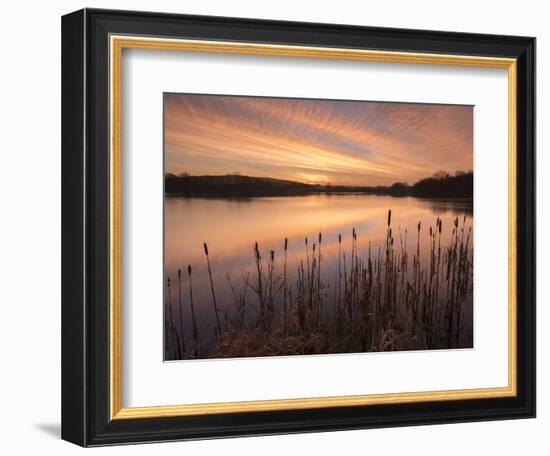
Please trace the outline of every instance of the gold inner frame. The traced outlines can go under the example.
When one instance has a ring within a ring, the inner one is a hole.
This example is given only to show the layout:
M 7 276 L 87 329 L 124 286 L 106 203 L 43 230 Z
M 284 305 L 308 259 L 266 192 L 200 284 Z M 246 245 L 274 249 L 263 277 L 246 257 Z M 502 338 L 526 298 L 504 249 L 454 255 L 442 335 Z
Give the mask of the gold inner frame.
M 517 171 L 516 167 L 517 59 L 476 56 L 397 52 L 353 49 L 196 40 L 110 35 L 110 267 L 110 419 L 125 419 L 167 417 L 232 413 L 386 404 L 510 397 L 517 395 L 517 336 L 516 331 L 517 309 L 516 274 L 516 187 Z M 381 394 L 304 398 L 160 406 L 134 407 L 122 407 L 121 401 L 122 393 L 122 336 L 122 267 L 121 244 L 122 225 L 121 190 L 121 137 L 122 51 L 127 48 L 278 56 L 310 58 L 356 60 L 498 68 L 507 69 L 508 73 L 508 287 L 508 385 L 504 387 Z

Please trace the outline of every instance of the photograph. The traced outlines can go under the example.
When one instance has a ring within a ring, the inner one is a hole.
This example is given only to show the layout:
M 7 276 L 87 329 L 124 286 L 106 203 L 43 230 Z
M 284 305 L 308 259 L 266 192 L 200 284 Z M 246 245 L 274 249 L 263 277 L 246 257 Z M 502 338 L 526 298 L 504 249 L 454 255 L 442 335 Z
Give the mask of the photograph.
M 37 389 L 34 400 L 56 413 L 34 425 L 44 436 L 55 423 L 62 440 L 84 447 L 127 445 L 162 442 L 159 449 L 206 440 L 267 442 L 263 436 L 293 434 L 289 445 L 271 451 L 300 453 L 300 434 L 336 435 L 339 444 L 322 446 L 329 455 L 368 432 L 369 449 L 387 451 L 389 431 L 395 435 L 395 451 L 414 453 L 428 441 L 438 450 L 452 440 L 458 455 L 471 450 L 460 443 L 473 441 L 480 432 L 491 443 L 505 434 L 535 449 L 543 423 L 532 427 L 537 413 L 537 216 L 537 197 L 536 108 L 537 35 L 547 33 L 539 13 L 534 21 L 518 20 L 517 10 L 492 21 L 490 13 L 439 15 L 438 8 L 390 8 L 381 21 L 372 8 L 333 8 L 326 16 L 294 1 L 278 14 L 237 8 L 156 11 L 94 8 L 50 13 L 62 35 L 42 13 L 36 29 L 55 52 L 42 45 L 38 64 L 48 70 L 44 56 L 62 64 L 49 76 L 55 90 L 39 86 L 33 93 L 49 98 L 39 103 L 21 103 L 21 89 L 6 92 L 15 102 L 12 117 L 24 120 L 9 151 L 30 150 L 43 161 L 34 163 L 26 152 L 6 154 L 26 162 L 10 169 L 12 193 L 23 190 L 34 203 L 48 185 L 20 186 L 21 170 L 51 180 L 61 197 L 49 198 L 61 205 L 60 257 L 61 285 L 43 272 L 54 271 L 51 254 L 37 255 L 32 277 L 42 281 L 35 300 L 25 301 L 29 285 L 28 260 L 20 248 L 37 239 L 42 249 L 56 244 L 43 240 L 44 204 L 27 205 L 20 195 L 8 198 L 22 215 L 14 226 L 25 234 L 23 242 L 8 242 L 18 259 L 11 268 L 20 272 L 11 307 L 45 314 L 40 318 L 10 317 L 5 321 L 31 323 L 31 336 L 49 327 L 61 331 L 49 347 L 62 366 L 48 385 Z M 8 350 L 16 359 L 38 358 L 49 372 L 55 362 L 32 349 L 46 337 L 21 338 L 21 325 L 12 324 L 11 342 L 28 341 L 27 349 Z M 50 284 L 61 297 L 61 316 L 42 305 Z M 27 114 L 58 107 L 62 116 L 43 116 L 31 123 Z M 22 426 L 13 443 L 31 441 L 28 426 Z M 471 435 L 466 439 L 449 437 L 470 422 Z M 29 61 L 23 39 L 15 48 L 29 70 Z M 434 425 L 439 431 L 428 437 L 410 430 Z M 61 163 L 45 153 L 61 145 Z M 30 379 L 42 367 L 27 362 Z M 55 140 L 52 147 L 42 147 L 47 134 Z M 505 452 L 520 448 L 503 439 Z
M 440 104 L 175 93 L 164 93 L 164 360 L 258 357 L 473 348 L 474 242 L 473 197 L 473 106 Z

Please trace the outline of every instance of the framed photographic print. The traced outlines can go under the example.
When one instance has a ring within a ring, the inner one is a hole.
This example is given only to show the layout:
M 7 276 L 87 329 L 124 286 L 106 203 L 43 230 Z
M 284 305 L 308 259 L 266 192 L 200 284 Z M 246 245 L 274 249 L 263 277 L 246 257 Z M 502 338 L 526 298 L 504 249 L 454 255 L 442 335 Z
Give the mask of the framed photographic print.
M 63 180 L 62 297 L 62 437 L 81 446 L 535 417 L 535 83 L 535 38 L 86 9 L 62 17 L 62 176 Z

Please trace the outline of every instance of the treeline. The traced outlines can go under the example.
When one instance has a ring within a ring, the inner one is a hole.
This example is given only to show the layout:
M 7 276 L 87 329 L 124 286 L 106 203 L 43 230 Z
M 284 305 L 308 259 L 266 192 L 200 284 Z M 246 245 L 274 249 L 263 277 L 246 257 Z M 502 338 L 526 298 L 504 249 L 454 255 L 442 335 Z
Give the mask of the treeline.
M 439 172 L 430 177 L 421 180 L 415 183 L 412 187 L 413 193 L 418 196 L 431 196 L 456 197 L 473 197 L 473 171 L 457 171 L 453 176 L 444 172 Z
M 285 180 L 259 177 L 253 177 L 236 174 L 217 176 L 192 176 L 186 173 L 176 174 L 165 174 L 165 193 L 182 195 L 186 196 L 239 197 L 270 196 L 294 196 L 323 193 L 329 194 L 342 193 L 355 193 L 400 196 L 443 197 L 454 197 L 471 198 L 473 194 L 473 171 L 458 171 L 453 175 L 440 171 L 432 176 L 421 180 L 411 185 L 401 182 L 397 182 L 390 186 L 352 186 L 308 184 Z
M 179 194 L 189 196 L 233 196 L 237 197 L 250 196 L 265 196 L 304 195 L 314 193 L 322 192 L 321 186 L 315 186 L 284 180 L 236 175 L 211 176 L 207 175 L 201 176 L 192 176 L 185 173 L 179 175 L 167 174 L 165 178 L 165 193 L 172 194 Z

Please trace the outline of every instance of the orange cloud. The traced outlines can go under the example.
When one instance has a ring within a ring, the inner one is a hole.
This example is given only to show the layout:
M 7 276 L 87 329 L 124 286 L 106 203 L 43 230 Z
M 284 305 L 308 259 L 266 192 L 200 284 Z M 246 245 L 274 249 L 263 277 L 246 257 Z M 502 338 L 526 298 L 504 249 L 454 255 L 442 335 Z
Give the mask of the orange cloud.
M 166 94 L 164 99 L 166 172 L 178 173 L 184 171 L 194 175 L 240 173 L 250 175 L 280 178 L 308 182 L 357 185 L 386 185 L 398 181 L 413 182 L 439 170 L 473 169 L 473 107 L 469 106 L 301 99 L 180 94 Z

